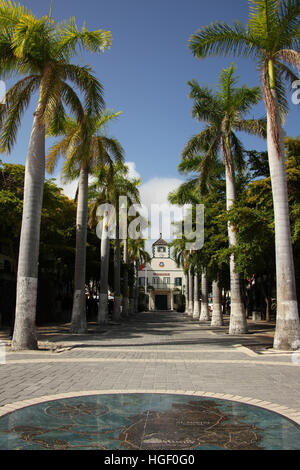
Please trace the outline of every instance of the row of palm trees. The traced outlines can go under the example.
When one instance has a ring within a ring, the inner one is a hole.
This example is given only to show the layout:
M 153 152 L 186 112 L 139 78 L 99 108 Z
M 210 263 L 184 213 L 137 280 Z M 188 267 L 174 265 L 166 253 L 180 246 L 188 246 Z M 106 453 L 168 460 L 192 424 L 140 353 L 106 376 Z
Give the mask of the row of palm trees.
M 276 263 L 277 287 L 277 314 L 274 349 L 291 349 L 299 347 L 300 330 L 290 226 L 282 122 L 288 111 L 288 104 L 285 89 L 286 81 L 293 82 L 298 78 L 292 68 L 297 66 L 300 71 L 300 41 L 299 30 L 300 4 L 299 0 L 249 0 L 250 18 L 247 27 L 236 21 L 233 26 L 223 23 L 215 23 L 201 29 L 190 37 L 189 47 L 195 57 L 199 59 L 217 55 L 226 56 L 230 54 L 254 60 L 260 73 L 261 83 L 266 110 L 266 119 L 246 119 L 246 115 L 261 98 L 260 88 L 237 87 L 234 66 L 222 71 L 217 92 L 213 93 L 209 88 L 200 86 L 195 80 L 189 83 L 191 90 L 190 97 L 194 100 L 193 117 L 206 124 L 205 129 L 190 139 L 182 153 L 183 162 L 199 172 L 200 191 L 209 186 L 209 179 L 215 170 L 219 152 L 225 168 L 226 186 L 226 203 L 228 212 L 236 200 L 235 170 L 243 164 L 243 147 L 235 132 L 242 131 L 267 139 L 270 172 L 271 176 L 275 221 Z M 230 276 L 231 310 L 229 334 L 247 333 L 247 323 L 241 296 L 240 277 L 235 268 L 234 254 L 230 255 Z M 228 226 L 229 247 L 233 249 L 237 242 L 235 229 L 229 221 Z
M 40 228 L 45 170 L 52 172 L 60 156 L 64 156 L 63 174 L 69 178 L 79 178 L 77 197 L 76 240 L 76 251 L 71 332 L 78 333 L 86 331 L 85 291 L 86 287 L 86 249 L 89 203 L 94 206 L 110 195 L 110 202 L 114 203 L 119 194 L 138 196 L 138 182 L 128 182 L 123 150 L 117 139 L 107 137 L 103 131 L 105 125 L 119 114 L 105 110 L 102 85 L 96 78 L 91 67 L 74 64 L 78 49 L 97 54 L 104 52 L 111 46 L 112 38 L 111 32 L 102 30 L 88 31 L 85 26 L 80 30 L 74 20 L 58 24 L 48 15 L 37 18 L 23 6 L 4 0 L 0 0 L 0 73 L 3 78 L 19 78 L 6 94 L 5 104 L 0 107 L 0 137 L 1 151 L 9 153 L 15 143 L 23 114 L 33 98 L 37 95 L 37 103 L 33 118 L 33 123 L 26 160 L 22 225 L 20 239 L 17 281 L 17 294 L 15 322 L 12 344 L 14 350 L 38 348 L 35 324 L 38 281 L 38 265 Z M 109 248 L 110 240 L 106 237 L 101 238 L 101 287 L 98 318 L 100 324 L 107 322 L 107 279 Z M 120 240 L 115 241 L 115 296 L 120 299 Z M 123 301 L 123 314 L 128 315 L 128 276 L 124 283 Z M 60 138 L 51 148 L 46 159 L 45 141 L 47 136 Z M 114 319 L 120 318 L 120 301 L 115 303 Z M 89 177 L 93 173 L 96 181 L 89 189 Z M 128 247 L 125 242 L 125 265 L 128 265 Z M 141 245 L 139 253 L 144 253 Z
M 72 331 L 78 332 L 86 330 L 84 302 L 85 284 L 85 253 L 89 197 L 88 177 L 95 171 L 101 171 L 107 167 L 107 182 L 116 171 L 112 164 L 120 165 L 123 161 L 123 150 L 117 140 L 105 137 L 102 132 L 104 124 L 116 116 L 105 111 L 102 85 L 96 78 L 91 67 L 73 64 L 79 48 L 92 53 L 101 53 L 112 45 L 111 31 L 79 29 L 74 20 L 57 25 L 50 15 L 37 18 L 24 7 L 6 0 L 0 0 L 0 73 L 3 78 L 19 77 L 7 93 L 5 102 L 0 109 L 0 144 L 2 152 L 10 152 L 16 140 L 22 116 L 36 93 L 37 99 L 26 161 L 23 212 L 18 265 L 16 313 L 12 348 L 17 349 L 35 349 L 37 345 L 35 326 L 40 226 L 46 163 L 45 136 L 61 136 L 61 140 L 51 148 L 47 161 L 49 172 L 60 154 L 65 157 L 65 170 L 71 177 L 79 177 L 78 197 L 75 276 L 72 318 Z M 254 60 L 260 73 L 267 118 L 259 120 L 246 120 L 246 114 L 260 99 L 259 88 L 236 87 L 233 65 L 221 74 L 219 91 L 215 94 L 191 81 L 191 96 L 194 100 L 193 114 L 199 120 L 207 123 L 206 129 L 190 140 L 183 151 L 183 160 L 194 160 L 199 153 L 203 156 L 199 166 L 200 182 L 209 181 L 219 150 L 225 166 L 227 211 L 233 205 L 236 196 L 235 183 L 235 169 L 241 162 L 243 147 L 234 132 L 245 131 L 267 138 L 275 217 L 277 290 L 277 320 L 274 347 L 278 349 L 291 349 L 300 339 L 300 330 L 291 240 L 283 140 L 282 119 L 287 110 L 287 99 L 285 93 L 285 80 L 295 81 L 297 77 L 290 66 L 300 68 L 299 37 L 300 0 L 249 0 L 250 20 L 246 27 L 237 21 L 231 26 L 224 23 L 216 23 L 201 29 L 191 37 L 189 46 L 195 57 L 202 59 L 210 55 L 225 55 L 232 54 Z M 230 329 L 231 335 L 246 332 L 247 327 L 240 296 L 239 278 L 232 255 L 230 261 L 231 318 Z M 109 244 L 107 221 L 103 224 L 102 265 L 104 280 L 107 272 L 107 254 Z M 122 250 L 125 268 L 123 285 L 128 286 L 129 249 L 127 239 Z M 228 227 L 229 244 L 232 249 L 236 245 L 235 229 L 229 222 Z M 115 273 L 119 273 L 120 241 L 116 239 L 114 246 L 116 256 Z M 107 322 L 104 291 L 98 321 Z M 123 313 L 129 311 L 128 289 L 123 294 Z M 103 186 L 98 192 L 106 193 Z M 119 293 L 117 284 L 114 289 Z

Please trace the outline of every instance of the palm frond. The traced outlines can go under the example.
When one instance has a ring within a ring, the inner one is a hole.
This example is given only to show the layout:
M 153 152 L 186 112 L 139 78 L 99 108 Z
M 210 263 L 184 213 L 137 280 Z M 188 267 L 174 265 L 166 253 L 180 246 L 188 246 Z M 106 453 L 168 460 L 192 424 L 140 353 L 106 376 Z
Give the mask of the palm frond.
M 249 87 L 245 85 L 244 86 L 236 88 L 232 94 L 232 98 L 231 101 L 232 107 L 238 110 L 239 115 L 244 115 L 248 113 L 252 107 L 258 104 L 262 99 L 262 94 L 260 86 L 254 87 Z
M 13 33 L 12 45 L 16 58 L 28 60 L 32 65 L 35 63 L 37 67 L 43 67 L 51 58 L 51 39 L 52 26 L 47 16 L 38 19 L 31 14 L 21 17 L 19 22 L 15 25 Z
M 97 132 L 101 130 L 101 134 L 103 131 L 110 122 L 118 118 L 122 113 L 122 111 L 116 112 L 107 109 L 103 111 L 102 111 L 99 117 L 95 115 L 95 121 L 94 125 Z
M 178 170 L 180 174 L 185 174 L 193 172 L 197 172 L 202 159 L 202 155 L 197 155 L 193 158 L 186 158 L 182 159 L 182 160 L 178 166 Z
M 278 22 L 278 35 L 274 44 L 274 51 L 276 51 L 288 48 L 299 50 L 300 46 L 300 37 L 299 33 L 300 19 L 300 5 L 299 0 L 282 0 L 279 5 L 278 12 L 279 17 Z
M 267 136 L 267 122 L 266 118 L 262 118 L 260 119 L 249 119 L 237 120 L 234 125 L 235 130 L 245 132 L 251 135 L 255 135 L 257 136 L 265 139 Z
M 290 49 L 283 49 L 285 50 L 281 50 L 276 53 L 276 58 L 279 58 L 279 60 L 288 63 L 294 67 L 297 68 L 299 75 L 300 73 L 300 52 Z
M 1 125 L 0 144 L 1 151 L 10 153 L 15 142 L 16 141 L 17 133 L 23 113 L 28 106 L 34 92 L 34 91 L 38 90 L 40 83 L 40 76 L 29 76 L 15 84 L 6 94 L 4 105 L 0 106 L 0 121 Z
M 103 109 L 105 104 L 103 97 L 103 87 L 94 75 L 91 68 L 86 66 L 81 67 L 73 64 L 64 64 L 60 66 L 62 67 L 67 80 L 68 79 L 77 86 L 84 96 L 84 107 L 86 115 L 99 115 Z
M 9 0 L 0 0 L 0 28 L 10 28 L 16 25 L 24 15 L 25 17 L 28 13 L 28 10 L 23 6 L 19 3 L 16 3 Z
M 181 184 L 177 189 L 173 191 L 168 194 L 168 201 L 172 204 L 182 206 L 186 204 L 193 203 L 199 203 L 199 195 L 197 190 L 198 182 L 198 178 L 193 178 Z
M 110 138 L 103 136 L 102 137 L 98 137 L 98 139 L 101 139 L 106 149 L 109 153 L 114 161 L 119 162 L 123 162 L 124 160 L 124 149 L 116 138 Z
M 89 31 L 83 26 L 81 32 L 77 26 L 74 18 L 70 18 L 69 22 L 62 23 L 57 26 L 56 33 L 58 39 L 57 44 L 57 56 L 61 55 L 67 60 L 76 54 L 78 48 L 82 50 L 86 50 L 93 53 L 100 53 L 110 48 L 112 41 L 112 35 L 110 31 L 99 30 L 93 31 Z
M 278 30 L 279 17 L 278 12 L 279 0 L 249 0 L 250 17 L 248 25 L 249 29 L 253 36 L 259 38 L 262 45 L 269 51 L 272 47 L 274 42 L 277 38 Z
M 226 56 L 228 55 L 248 57 L 256 57 L 261 55 L 260 44 L 249 33 L 240 22 L 236 22 L 231 26 L 225 23 L 216 22 L 199 30 L 190 37 L 189 46 L 194 56 L 200 59 L 210 55 L 214 56 L 219 55 Z
M 193 136 L 187 143 L 184 148 L 181 155 L 182 159 L 194 158 L 194 156 L 198 154 L 202 154 L 208 151 L 212 145 L 217 140 L 220 132 L 216 126 L 210 126 L 205 129 L 198 134 Z

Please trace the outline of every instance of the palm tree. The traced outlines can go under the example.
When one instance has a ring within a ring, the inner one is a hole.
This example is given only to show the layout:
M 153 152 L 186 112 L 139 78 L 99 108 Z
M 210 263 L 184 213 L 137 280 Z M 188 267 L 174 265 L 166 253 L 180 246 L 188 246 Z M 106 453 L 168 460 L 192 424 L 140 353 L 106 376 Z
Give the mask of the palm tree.
M 89 175 L 94 169 L 104 165 L 111 166 L 114 159 L 118 161 L 123 161 L 123 150 L 120 144 L 116 139 L 107 137 L 103 133 L 103 129 L 109 121 L 116 118 L 120 113 L 113 113 L 105 110 L 101 115 L 96 116 L 86 115 L 82 122 L 71 119 L 65 119 L 64 124 L 61 130 L 63 136 L 61 140 L 52 146 L 47 157 L 47 168 L 49 172 L 53 172 L 56 163 L 62 154 L 65 158 L 65 163 L 63 167 L 63 175 L 68 178 L 75 178 L 79 176 L 77 213 L 76 228 L 76 248 L 73 305 L 72 311 L 71 330 L 74 333 L 81 333 L 86 331 L 86 311 L 85 304 L 86 258 L 87 225 L 88 215 L 88 183 Z
M 250 18 L 247 27 L 236 21 L 233 26 L 223 23 L 215 23 L 201 29 L 191 37 L 189 45 L 192 52 L 199 59 L 211 55 L 224 55 L 232 54 L 253 59 L 260 70 L 261 80 L 267 115 L 267 132 L 268 154 L 272 187 L 275 222 L 276 267 L 277 283 L 277 316 L 274 343 L 274 349 L 295 349 L 299 343 L 300 337 L 300 328 L 296 290 L 295 275 L 291 237 L 286 176 L 282 118 L 287 111 L 287 101 L 285 93 L 285 80 L 292 81 L 299 79 L 290 66 L 300 68 L 300 40 L 299 29 L 300 5 L 299 0 L 249 0 Z
M 90 197 L 92 201 L 90 219 L 91 224 L 95 221 L 97 209 L 100 204 L 107 203 L 112 204 L 115 209 L 116 222 L 114 256 L 114 305 L 113 320 L 118 321 L 120 318 L 120 250 L 119 224 L 119 198 L 124 195 L 133 201 L 139 202 L 139 196 L 138 187 L 140 180 L 128 178 L 128 167 L 119 160 L 113 164 L 111 168 L 104 168 L 102 167 L 94 172 L 94 176 L 96 180 L 90 187 L 91 192 Z M 101 281 L 99 309 L 99 313 L 98 317 L 100 325 L 107 323 L 108 319 L 107 302 L 108 282 L 109 252 L 109 240 L 108 231 L 104 229 L 106 225 L 112 223 L 108 220 L 103 222 L 103 228 L 106 232 L 101 239 Z
M 199 321 L 208 321 L 210 320 L 208 306 L 208 287 L 207 272 L 205 267 L 202 267 L 201 282 L 201 307 Z
M 214 93 L 207 87 L 201 87 L 196 80 L 189 82 L 191 89 L 190 97 L 194 100 L 192 115 L 198 120 L 207 123 L 205 129 L 188 141 L 182 153 L 182 158 L 193 160 L 199 153 L 203 153 L 198 170 L 200 175 L 200 189 L 204 184 L 205 180 L 218 168 L 218 154 L 221 150 L 226 176 L 226 189 L 227 211 L 231 208 L 236 198 L 235 169 L 243 166 L 243 146 L 235 132 L 242 130 L 261 137 L 265 137 L 265 119 L 244 119 L 251 108 L 260 101 L 261 95 L 259 87 L 251 88 L 244 86 L 240 87 L 236 86 L 235 68 L 233 63 L 229 69 L 224 69 L 220 76 L 218 91 Z M 231 298 L 231 312 L 229 333 L 233 335 L 247 332 L 247 324 L 241 294 L 239 273 L 235 272 L 234 253 L 230 258 Z M 233 249 L 236 244 L 236 234 L 234 228 L 229 221 L 228 228 L 229 246 Z
M 214 280 L 212 284 L 213 304 L 213 308 L 211 322 L 211 326 L 222 326 L 223 324 L 222 306 L 221 303 L 221 292 L 219 282 L 218 280 Z
M 195 319 L 199 319 L 200 315 L 200 311 L 199 292 L 199 274 L 197 268 L 196 268 L 194 272 L 194 299 L 193 318 Z
M 0 72 L 2 77 L 18 75 L 23 77 L 7 92 L 5 103 L 0 109 L 1 143 L 1 151 L 10 152 L 15 142 L 22 115 L 35 92 L 38 92 L 38 100 L 35 111 L 26 162 L 23 213 L 19 253 L 15 326 L 12 343 L 13 349 L 37 349 L 37 342 L 35 328 L 40 227 L 45 171 L 45 134 L 47 126 L 64 113 L 63 102 L 69 106 L 78 120 L 82 119 L 82 109 L 74 87 L 82 91 L 86 98 L 90 111 L 98 112 L 103 106 L 102 87 L 93 75 L 89 67 L 75 65 L 70 61 L 76 54 L 77 46 L 92 52 L 100 52 L 111 45 L 111 33 L 100 30 L 89 32 L 84 26 L 80 32 L 74 20 L 62 24 L 56 25 L 53 19 L 47 16 L 37 19 L 22 6 L 9 1 L 1 0 L 0 5 Z
M 129 299 L 130 313 L 138 312 L 138 304 L 139 290 L 138 275 L 141 265 L 149 263 L 151 260 L 149 253 L 145 249 L 145 240 L 141 238 L 135 239 L 129 238 L 128 242 L 129 262 L 133 264 L 135 268 L 134 284 L 131 286 L 130 293 L 133 295 L 129 295 Z
M 194 274 L 194 289 L 196 286 L 197 292 L 194 291 L 193 308 L 193 317 L 198 318 L 200 322 L 209 320 L 208 299 L 208 290 L 207 267 L 206 269 L 207 260 L 202 256 L 203 250 L 199 251 L 195 251 L 191 257 L 191 263 Z M 201 274 L 201 297 L 200 312 L 199 309 L 199 301 L 195 308 L 195 299 L 199 300 L 198 299 L 199 279 L 199 271 Z
M 213 290 L 213 302 L 214 304 L 212 316 L 211 326 L 223 326 L 223 321 L 220 300 L 221 296 L 220 281 L 220 273 L 221 267 L 216 259 L 216 255 L 220 249 L 226 248 L 226 237 L 221 232 L 215 216 L 223 211 L 223 200 L 225 196 L 223 176 L 224 172 L 224 166 L 221 162 L 214 165 L 214 169 L 213 173 L 208 173 L 205 180 L 197 175 L 198 171 L 203 159 L 203 156 L 196 156 L 194 159 L 182 160 L 178 167 L 180 173 L 184 174 L 191 173 L 194 175 L 188 181 L 184 183 L 175 191 L 169 195 L 169 200 L 174 204 L 193 203 L 191 204 L 203 203 L 205 206 L 205 229 L 208 233 L 202 250 L 193 256 L 194 272 L 194 309 L 193 318 L 199 319 L 200 315 L 198 293 L 199 284 L 198 275 L 198 268 L 202 278 L 202 266 L 207 265 L 209 270 L 209 276 L 212 280 Z M 207 294 L 205 303 L 202 295 L 202 308 L 206 311 L 202 313 L 202 319 L 209 320 L 208 311 Z M 217 208 L 211 205 L 216 203 L 216 200 L 222 202 L 221 208 L 219 202 Z M 215 208 L 211 213 L 211 206 Z M 202 286 L 208 281 L 203 281 Z

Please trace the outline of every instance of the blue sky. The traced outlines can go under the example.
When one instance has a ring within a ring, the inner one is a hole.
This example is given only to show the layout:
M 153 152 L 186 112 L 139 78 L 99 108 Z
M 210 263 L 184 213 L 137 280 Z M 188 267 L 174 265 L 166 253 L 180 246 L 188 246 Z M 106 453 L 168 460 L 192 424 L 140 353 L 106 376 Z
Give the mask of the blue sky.
M 199 61 L 194 58 L 187 47 L 189 36 L 199 28 L 217 20 L 231 23 L 237 18 L 246 24 L 248 17 L 248 0 L 150 0 L 64 0 L 53 0 L 52 15 L 58 21 L 74 16 L 79 27 L 85 22 L 88 29 L 108 29 L 112 31 L 113 41 L 111 50 L 99 56 L 93 55 L 78 56 L 78 61 L 83 64 L 90 63 L 93 67 L 97 76 L 104 86 L 107 108 L 124 111 L 119 120 L 110 126 L 110 133 L 119 139 L 126 152 L 126 161 L 135 162 L 137 172 L 141 175 L 143 183 L 148 183 L 154 178 L 164 178 L 162 185 L 169 179 L 174 182 L 179 178 L 177 167 L 184 144 L 194 134 L 201 129 L 201 125 L 191 119 L 191 101 L 188 97 L 188 80 L 197 79 L 202 85 L 207 84 L 214 88 L 223 67 L 227 67 L 233 62 L 231 58 L 211 58 Z M 34 101 L 24 116 L 17 143 L 10 156 L 0 156 L 3 161 L 25 163 L 34 106 Z M 254 63 L 241 59 L 234 59 L 241 84 L 257 85 L 259 79 Z M 299 107 L 291 104 L 291 110 L 286 126 L 286 132 L 294 137 L 299 134 Z M 50 0 L 26 0 L 22 2 L 38 16 L 49 13 Z M 265 150 L 267 144 L 259 139 L 242 136 L 246 148 L 251 149 Z M 264 114 L 264 108 L 262 103 L 253 111 L 258 118 Z

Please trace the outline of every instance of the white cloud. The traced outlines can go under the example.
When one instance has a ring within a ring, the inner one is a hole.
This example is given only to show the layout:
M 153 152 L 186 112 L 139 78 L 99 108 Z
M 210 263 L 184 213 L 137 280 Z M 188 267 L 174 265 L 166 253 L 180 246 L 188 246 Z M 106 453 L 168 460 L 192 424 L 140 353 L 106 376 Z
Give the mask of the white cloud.
M 71 199 L 74 199 L 75 197 L 78 185 L 78 181 L 77 179 L 67 183 L 63 181 L 61 175 L 57 175 L 55 178 L 55 183 L 58 187 L 62 189 L 64 194 Z
M 146 249 L 151 253 L 151 248 L 152 244 L 159 236 L 161 232 L 163 237 L 167 240 L 170 240 L 170 216 L 168 196 L 170 192 L 175 190 L 182 184 L 182 180 L 175 178 L 163 178 L 155 177 L 140 186 L 141 204 L 146 206 L 150 217 L 151 215 L 151 205 L 152 207 L 152 213 L 155 216 L 151 218 L 150 240 L 146 240 Z M 171 216 L 174 221 L 181 220 L 181 210 L 179 215 L 175 213 Z M 153 205 L 161 205 L 160 214 Z M 176 205 L 172 207 L 176 209 Z
M 129 172 L 128 175 L 129 179 L 137 179 L 141 178 L 141 176 L 136 169 L 136 165 L 135 162 L 125 162 L 125 165 L 129 168 Z
M 175 190 L 181 185 L 183 181 L 177 178 L 165 178 L 155 177 L 145 183 L 141 184 L 140 189 L 141 200 L 143 204 L 150 207 L 151 204 L 168 204 L 168 196 L 170 192 Z

